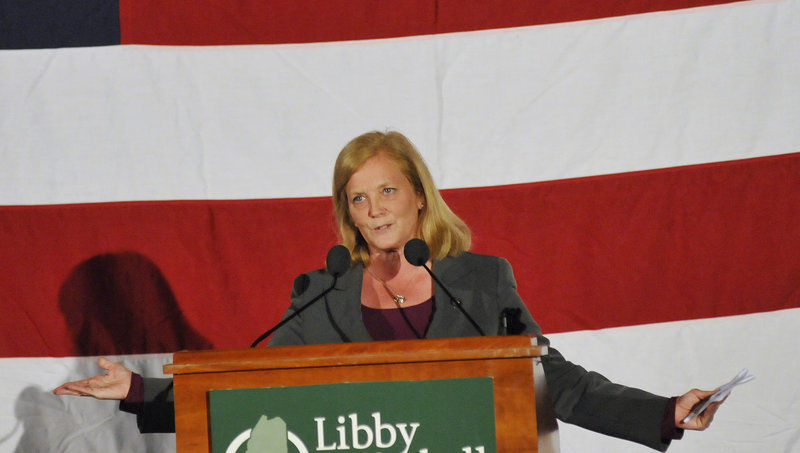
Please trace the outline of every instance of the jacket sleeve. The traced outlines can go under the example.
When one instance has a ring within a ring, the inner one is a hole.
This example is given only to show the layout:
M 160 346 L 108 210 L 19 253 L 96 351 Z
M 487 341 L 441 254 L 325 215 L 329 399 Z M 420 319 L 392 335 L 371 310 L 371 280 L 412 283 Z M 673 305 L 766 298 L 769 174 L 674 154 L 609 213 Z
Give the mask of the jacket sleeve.
M 137 422 L 140 432 L 145 433 L 175 433 L 175 418 L 173 384 L 172 378 L 143 378 L 143 385 L 144 395 L 142 410 L 137 415 Z
M 554 404 L 554 410 L 558 419 L 564 422 L 577 425 L 596 432 L 635 442 L 665 452 L 671 441 L 661 440 L 661 424 L 670 399 L 637 389 L 613 383 L 600 374 L 585 369 L 568 361 L 554 348 L 548 346 L 548 354 L 542 360 L 548 387 Z M 544 336 L 517 292 L 517 287 L 510 264 L 502 258 L 498 275 L 498 293 L 501 307 L 512 307 L 521 309 L 518 333 L 538 336 L 539 345 L 549 345 L 549 340 Z

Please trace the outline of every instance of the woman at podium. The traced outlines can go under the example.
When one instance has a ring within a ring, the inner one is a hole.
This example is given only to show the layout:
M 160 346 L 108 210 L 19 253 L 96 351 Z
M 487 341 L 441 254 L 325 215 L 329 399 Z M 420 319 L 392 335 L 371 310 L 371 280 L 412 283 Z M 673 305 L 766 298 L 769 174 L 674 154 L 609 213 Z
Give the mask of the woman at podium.
M 270 346 L 486 335 L 522 334 L 539 336 L 539 345 L 549 344 L 517 292 L 511 265 L 503 258 L 469 253 L 471 239 L 469 227 L 451 211 L 440 195 L 420 154 L 406 137 L 396 132 L 369 132 L 353 139 L 342 149 L 336 161 L 333 178 L 333 204 L 342 244 L 350 251 L 351 259 L 336 281 L 336 286 L 299 315 L 288 318 L 331 285 L 331 276 L 323 270 L 306 273 L 297 279 L 283 324 L 270 339 Z M 692 390 L 679 397 L 668 398 L 613 383 L 566 360 L 552 347 L 542 361 L 558 419 L 663 451 L 687 429 L 705 429 L 711 422 L 720 403 L 714 403 L 699 416 L 686 423 L 681 422 L 695 404 L 714 393 Z M 161 432 L 175 430 L 170 379 L 145 379 L 121 365 L 101 358 L 99 364 L 109 373 L 62 385 L 53 392 L 63 395 L 79 395 L 121 400 L 121 409 L 135 413 L 142 432 Z M 429 254 L 407 259 L 403 249 L 411 239 L 421 239 L 428 246 Z

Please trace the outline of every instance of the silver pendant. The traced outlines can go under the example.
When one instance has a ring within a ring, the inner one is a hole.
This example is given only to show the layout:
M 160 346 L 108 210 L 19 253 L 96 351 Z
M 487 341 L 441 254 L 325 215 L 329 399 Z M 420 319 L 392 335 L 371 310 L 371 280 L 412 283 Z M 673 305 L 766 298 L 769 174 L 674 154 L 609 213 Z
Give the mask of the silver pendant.
M 402 305 L 405 301 L 405 297 L 401 295 L 398 294 L 392 297 L 396 304 Z

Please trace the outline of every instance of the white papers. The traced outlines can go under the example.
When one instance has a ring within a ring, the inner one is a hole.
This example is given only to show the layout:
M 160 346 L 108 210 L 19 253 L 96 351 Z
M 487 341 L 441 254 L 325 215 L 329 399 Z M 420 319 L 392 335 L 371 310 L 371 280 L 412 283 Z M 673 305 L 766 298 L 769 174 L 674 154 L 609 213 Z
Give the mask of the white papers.
M 748 370 L 745 368 L 740 371 L 731 381 L 719 387 L 719 389 L 710 397 L 698 403 L 686 417 L 682 421 L 682 423 L 687 423 L 705 410 L 711 403 L 724 400 L 730 393 L 735 386 L 746 383 L 756 378 L 752 375 L 748 375 Z

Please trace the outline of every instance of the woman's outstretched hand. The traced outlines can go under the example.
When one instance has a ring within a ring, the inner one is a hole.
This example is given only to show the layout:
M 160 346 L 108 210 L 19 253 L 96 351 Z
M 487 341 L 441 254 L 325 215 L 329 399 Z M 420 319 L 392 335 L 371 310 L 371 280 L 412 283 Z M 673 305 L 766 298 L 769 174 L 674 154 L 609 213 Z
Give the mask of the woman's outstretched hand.
M 712 403 L 702 412 L 684 424 L 683 419 L 690 414 L 692 408 L 703 400 L 712 396 L 717 390 L 707 391 L 693 389 L 682 396 L 678 398 L 675 411 L 675 422 L 677 427 L 685 429 L 696 430 L 705 430 L 711 423 L 717 410 L 724 400 Z
M 107 373 L 76 381 L 65 383 L 52 391 L 57 395 L 90 396 L 99 399 L 104 399 L 121 400 L 126 398 L 130 389 L 132 372 L 121 364 L 102 357 L 98 359 L 98 365 L 107 371 Z

